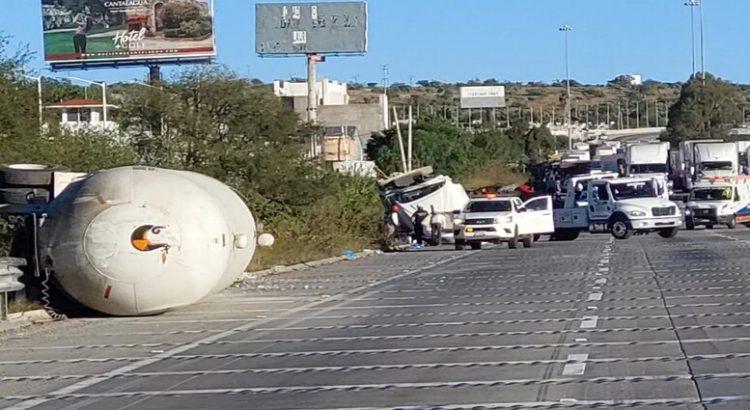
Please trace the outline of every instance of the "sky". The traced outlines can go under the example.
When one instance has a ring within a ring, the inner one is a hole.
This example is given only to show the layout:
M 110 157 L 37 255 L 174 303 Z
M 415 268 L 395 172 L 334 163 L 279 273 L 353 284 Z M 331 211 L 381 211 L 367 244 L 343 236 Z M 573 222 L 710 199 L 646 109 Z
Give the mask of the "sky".
M 569 34 L 570 77 L 582 83 L 601 84 L 621 74 L 640 74 L 646 79 L 674 82 L 687 80 L 691 72 L 690 11 L 683 0 L 369 0 L 368 5 L 369 18 L 368 51 L 364 56 L 331 57 L 319 66 L 319 76 L 346 82 L 383 82 L 382 65 L 389 65 L 389 82 L 413 83 L 423 79 L 453 82 L 492 78 L 516 82 L 551 82 L 565 77 L 564 36 L 557 28 L 566 23 L 574 28 Z M 254 50 L 254 0 L 215 0 L 215 20 L 218 54 L 217 63 L 225 65 L 241 76 L 269 81 L 305 76 L 305 58 L 259 58 Z M 750 24 L 746 21 L 750 13 L 750 0 L 704 0 L 705 58 L 707 71 L 734 82 L 750 84 Z M 39 0 L 0 0 L 4 5 L 0 20 L 0 32 L 12 36 L 11 47 L 26 43 L 36 55 L 29 67 L 32 71 L 51 76 L 71 75 L 95 80 L 116 81 L 144 80 L 147 74 L 147 68 L 96 69 L 53 73 L 46 71 L 42 56 L 41 12 Z M 175 68 L 163 70 L 166 75 L 174 75 Z M 696 12 L 696 44 L 698 39 Z

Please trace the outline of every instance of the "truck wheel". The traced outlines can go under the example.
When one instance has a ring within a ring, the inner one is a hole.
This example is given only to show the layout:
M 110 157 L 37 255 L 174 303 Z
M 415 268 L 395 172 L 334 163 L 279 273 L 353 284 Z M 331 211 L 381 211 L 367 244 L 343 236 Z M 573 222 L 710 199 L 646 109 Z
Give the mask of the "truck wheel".
M 470 242 L 471 249 L 476 250 L 480 250 L 482 247 L 482 243 L 478 241 L 473 241 L 475 242 Z
M 509 239 L 508 244 L 508 248 L 511 249 L 515 249 L 517 248 L 518 238 L 518 228 L 516 225 L 513 238 Z
M 52 166 L 36 164 L 11 164 L 13 165 L 0 166 L 0 184 L 5 187 L 11 186 L 20 187 L 48 187 L 52 182 L 52 176 L 53 172 L 62 171 L 67 171 L 67 168 L 56 166 Z
M 523 238 L 522 242 L 524 248 L 531 248 L 533 243 L 533 238 L 530 236 Z
M 535 242 L 539 241 L 540 237 L 541 239 L 541 234 L 534 234 L 533 237 L 533 241 Z
M 678 230 L 677 226 L 672 228 L 665 228 L 661 229 L 658 231 L 658 235 L 664 238 L 672 238 L 677 235 Z
M 693 218 L 686 218 L 685 223 L 687 231 L 688 230 L 694 230 L 695 228 L 695 224 Z
M 431 239 L 430 241 L 432 246 L 437 246 L 441 244 L 442 242 L 442 227 L 440 224 L 436 224 L 432 226 Z
M 45 203 L 49 202 L 49 191 L 41 188 L 4 188 L 0 190 L 0 203 L 14 204 Z
M 460 251 L 464 250 L 465 244 L 465 242 L 461 240 L 456 240 L 455 243 L 455 249 L 459 251 Z
M 727 228 L 730 229 L 735 229 L 736 227 L 736 218 L 737 217 L 733 216 L 732 217 L 727 223 Z
M 619 216 L 614 218 L 610 224 L 610 230 L 613 236 L 617 239 L 626 239 L 630 238 L 633 234 L 633 230 L 629 222 L 624 216 Z

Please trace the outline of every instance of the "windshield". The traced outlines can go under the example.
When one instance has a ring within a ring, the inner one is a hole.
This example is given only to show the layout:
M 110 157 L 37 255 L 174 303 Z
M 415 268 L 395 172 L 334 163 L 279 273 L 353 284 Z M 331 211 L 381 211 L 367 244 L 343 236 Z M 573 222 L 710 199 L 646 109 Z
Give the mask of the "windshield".
M 644 181 L 642 182 L 622 183 L 614 184 L 610 184 L 610 188 L 612 192 L 614 199 L 618 200 L 640 198 L 649 198 L 657 196 L 652 183 L 649 181 Z
M 659 163 L 657 164 L 634 164 L 630 165 L 629 170 L 631 174 L 658 173 L 667 173 L 668 171 L 667 165 Z
M 694 189 L 691 195 L 692 200 L 699 201 L 726 200 L 731 200 L 733 191 L 731 187 L 727 187 L 723 188 L 716 188 Z
M 701 162 L 701 169 L 705 171 L 733 171 L 733 166 L 732 162 L 728 161 L 717 161 L 713 162 Z
M 507 212 L 511 211 L 511 205 L 510 201 L 504 200 L 502 201 L 480 201 L 470 202 L 467 206 L 466 211 L 467 213 L 490 212 Z

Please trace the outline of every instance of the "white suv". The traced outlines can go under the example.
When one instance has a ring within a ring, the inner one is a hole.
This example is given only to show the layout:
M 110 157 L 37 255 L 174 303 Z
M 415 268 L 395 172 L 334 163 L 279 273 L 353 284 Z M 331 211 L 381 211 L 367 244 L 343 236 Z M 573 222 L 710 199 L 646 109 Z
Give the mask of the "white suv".
M 519 241 L 523 242 L 524 247 L 531 247 L 534 237 L 543 234 L 548 234 L 554 232 L 554 226 L 552 210 L 552 199 L 548 196 L 533 198 L 525 203 L 516 197 L 498 198 L 491 196 L 472 199 L 454 221 L 455 248 L 462 251 L 467 244 L 473 249 L 481 249 L 482 243 L 487 242 L 495 243 L 506 242 L 510 248 L 516 248 Z

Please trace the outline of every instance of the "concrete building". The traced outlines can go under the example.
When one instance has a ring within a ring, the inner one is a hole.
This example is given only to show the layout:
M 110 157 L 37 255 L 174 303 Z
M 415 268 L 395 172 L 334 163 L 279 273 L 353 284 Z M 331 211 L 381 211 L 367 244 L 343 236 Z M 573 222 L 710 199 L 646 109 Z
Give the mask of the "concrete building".
M 326 158 L 336 158 L 342 160 L 364 160 L 364 148 L 372 133 L 381 131 L 389 127 L 388 101 L 386 96 L 380 96 L 378 103 L 366 104 L 349 104 L 348 84 L 324 79 L 316 84 L 318 99 L 318 123 L 323 129 L 325 134 L 321 140 L 311 143 L 310 154 L 314 156 L 322 155 Z M 304 120 L 307 114 L 307 99 L 308 91 L 306 82 L 292 82 L 274 81 L 274 93 L 286 104 L 292 108 Z M 344 147 L 337 148 L 336 152 L 329 152 L 328 147 Z M 341 142 L 333 143 L 333 139 L 341 139 Z

